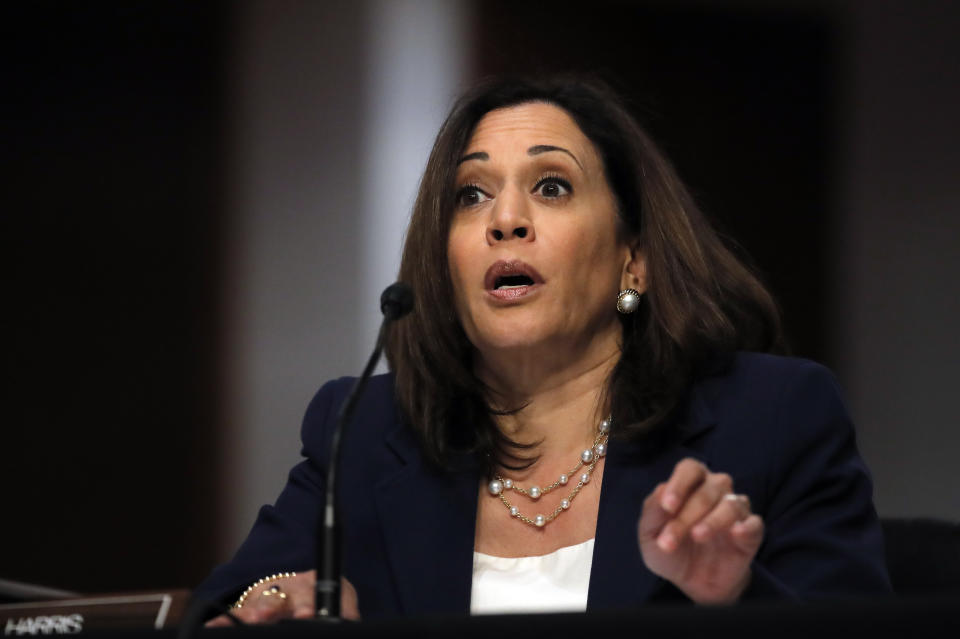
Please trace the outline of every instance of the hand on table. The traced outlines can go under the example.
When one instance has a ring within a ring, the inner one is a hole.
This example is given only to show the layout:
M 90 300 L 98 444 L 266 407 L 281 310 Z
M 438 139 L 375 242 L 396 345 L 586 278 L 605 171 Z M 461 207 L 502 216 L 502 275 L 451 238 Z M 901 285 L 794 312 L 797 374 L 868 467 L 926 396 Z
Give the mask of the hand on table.
M 640 549 L 645 563 L 652 572 L 674 584 L 697 604 L 727 604 L 736 602 L 749 584 L 751 563 L 763 539 L 764 525 L 761 518 L 751 512 L 749 498 L 733 493 L 733 483 L 729 475 L 712 472 L 697 460 L 687 458 L 678 463 L 668 481 L 658 485 L 645 501 L 638 529 Z
M 262 585 L 248 595 L 241 608 L 231 610 L 231 613 L 245 623 L 252 624 L 272 623 L 284 619 L 309 619 L 315 615 L 315 595 L 316 571 L 312 570 L 289 577 L 271 581 Z M 343 619 L 360 620 L 356 591 L 348 580 L 341 578 L 341 615 Z M 207 622 L 206 627 L 219 627 L 230 626 L 234 623 L 224 614 Z

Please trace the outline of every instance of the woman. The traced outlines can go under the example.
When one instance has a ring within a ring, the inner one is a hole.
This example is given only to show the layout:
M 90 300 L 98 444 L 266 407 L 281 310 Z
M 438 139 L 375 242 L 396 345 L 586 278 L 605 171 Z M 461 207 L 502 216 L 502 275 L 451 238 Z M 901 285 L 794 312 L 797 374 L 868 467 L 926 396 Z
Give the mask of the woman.
M 417 292 L 414 312 L 392 328 L 387 351 L 393 373 L 373 380 L 344 442 L 340 481 L 345 615 L 369 618 L 442 612 L 499 612 L 615 608 L 675 597 L 715 605 L 770 595 L 798 599 L 889 591 L 868 474 L 855 448 L 853 431 L 830 374 L 816 364 L 773 356 L 781 341 L 777 310 L 769 294 L 714 234 L 666 160 L 610 90 L 589 82 L 552 79 L 486 83 L 461 98 L 441 130 L 428 162 L 406 241 L 399 277 Z M 237 556 L 212 574 L 197 592 L 225 602 L 243 594 L 235 614 L 250 622 L 313 614 L 314 546 L 330 429 L 351 382 L 344 378 L 324 386 L 310 405 L 303 426 L 304 455 L 275 506 L 265 507 Z

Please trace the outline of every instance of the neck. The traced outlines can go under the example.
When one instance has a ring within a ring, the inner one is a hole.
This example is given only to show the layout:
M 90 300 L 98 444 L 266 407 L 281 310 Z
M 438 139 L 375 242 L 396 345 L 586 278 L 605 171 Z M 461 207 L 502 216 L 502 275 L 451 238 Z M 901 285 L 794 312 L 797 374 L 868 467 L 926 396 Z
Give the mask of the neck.
M 549 466 L 557 459 L 567 464 L 568 458 L 591 444 L 600 420 L 606 417 L 609 409 L 604 393 L 610 375 L 620 356 L 619 345 L 615 339 L 594 340 L 571 358 L 569 351 L 558 357 L 558 349 L 541 349 L 540 353 L 519 353 L 515 350 L 508 354 L 483 354 L 478 359 L 478 375 L 493 392 L 492 404 L 499 409 L 512 410 L 522 406 L 517 412 L 496 418 L 498 427 L 512 440 L 524 444 L 536 444 L 535 454 Z

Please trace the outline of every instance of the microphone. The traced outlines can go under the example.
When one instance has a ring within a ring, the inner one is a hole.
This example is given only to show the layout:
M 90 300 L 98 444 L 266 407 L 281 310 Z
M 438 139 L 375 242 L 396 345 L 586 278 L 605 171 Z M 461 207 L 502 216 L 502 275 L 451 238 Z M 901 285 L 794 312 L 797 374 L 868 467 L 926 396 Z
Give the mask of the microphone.
M 315 606 L 317 619 L 328 621 L 341 621 L 340 599 L 341 595 L 340 542 L 337 518 L 335 483 L 339 464 L 339 450 L 342 433 L 350 421 L 359 398 L 381 355 L 388 325 L 410 312 L 413 307 L 414 297 L 411 287 L 400 281 L 385 288 L 381 296 L 381 310 L 384 316 L 378 334 L 375 347 L 361 375 L 356 381 L 340 409 L 332 436 L 326 484 L 326 497 L 320 533 L 317 537 L 318 549 L 317 555 L 320 560 L 315 589 Z
M 396 282 L 385 289 L 381 295 L 381 310 L 387 320 L 392 321 L 400 318 L 412 310 L 414 299 L 413 292 L 411 287 L 401 282 Z

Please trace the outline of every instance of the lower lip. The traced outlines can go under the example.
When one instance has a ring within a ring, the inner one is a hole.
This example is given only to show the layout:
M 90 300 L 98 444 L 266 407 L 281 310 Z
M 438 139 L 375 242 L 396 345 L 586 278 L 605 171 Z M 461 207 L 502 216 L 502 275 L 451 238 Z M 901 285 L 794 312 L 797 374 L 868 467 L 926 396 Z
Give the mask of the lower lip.
M 526 297 L 536 292 L 539 288 L 538 284 L 506 289 L 505 288 L 489 290 L 488 294 L 498 301 L 503 301 L 507 302 L 517 300 L 521 298 Z

